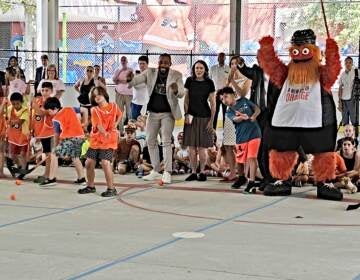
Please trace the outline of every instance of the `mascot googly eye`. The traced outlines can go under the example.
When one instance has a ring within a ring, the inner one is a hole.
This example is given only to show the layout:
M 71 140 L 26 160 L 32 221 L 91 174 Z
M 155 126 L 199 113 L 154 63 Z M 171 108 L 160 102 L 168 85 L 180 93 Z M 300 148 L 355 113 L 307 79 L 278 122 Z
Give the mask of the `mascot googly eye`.
M 303 56 L 304 55 L 308 55 L 310 52 L 311 51 L 307 48 L 304 48 L 302 51 Z
M 293 49 L 292 52 L 293 55 L 295 56 L 299 55 L 300 51 L 297 49 Z

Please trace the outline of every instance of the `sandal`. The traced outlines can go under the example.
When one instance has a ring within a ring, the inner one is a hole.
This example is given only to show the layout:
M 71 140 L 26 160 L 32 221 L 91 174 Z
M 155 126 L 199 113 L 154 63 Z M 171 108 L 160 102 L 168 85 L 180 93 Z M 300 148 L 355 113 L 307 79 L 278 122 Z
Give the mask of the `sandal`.
M 96 192 L 96 188 L 95 187 L 85 186 L 87 187 L 78 190 L 78 193 L 81 194 L 95 193 Z

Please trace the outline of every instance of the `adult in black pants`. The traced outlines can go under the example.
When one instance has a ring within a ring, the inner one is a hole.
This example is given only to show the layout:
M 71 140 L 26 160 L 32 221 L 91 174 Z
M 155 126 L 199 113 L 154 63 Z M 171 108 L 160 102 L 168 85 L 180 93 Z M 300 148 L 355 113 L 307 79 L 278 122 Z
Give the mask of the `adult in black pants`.
M 274 111 L 274 105 L 280 93 L 280 91 L 275 87 L 272 84 L 265 76 L 264 72 L 258 65 L 254 64 L 251 68 L 245 65 L 244 59 L 240 57 L 240 63 L 238 66 L 239 71 L 246 77 L 251 80 L 252 80 L 250 100 L 258 106 L 261 110 L 261 114 L 257 118 L 262 134 L 261 144 L 258 155 L 258 160 L 259 168 L 264 179 L 260 187 L 262 191 L 266 184 L 273 181 L 272 177 L 269 170 L 269 157 L 268 134 L 270 123 L 271 117 Z
M 216 92 L 225 87 L 230 71 L 230 67 L 227 65 L 225 65 L 225 54 L 222 52 L 218 54 L 218 64 L 211 67 L 209 73 L 209 77 L 214 83 Z M 222 109 L 223 121 L 223 125 L 224 127 L 225 114 L 227 107 L 227 106 L 223 104 L 220 98 L 220 94 L 216 94 L 216 109 L 213 122 L 213 127 L 216 131 L 217 125 L 218 117 L 220 110 L 220 106 Z

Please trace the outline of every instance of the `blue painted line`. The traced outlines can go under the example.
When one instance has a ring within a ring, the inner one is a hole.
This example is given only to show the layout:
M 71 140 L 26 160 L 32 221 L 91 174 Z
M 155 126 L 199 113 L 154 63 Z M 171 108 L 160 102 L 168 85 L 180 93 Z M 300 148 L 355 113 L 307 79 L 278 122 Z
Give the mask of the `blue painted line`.
M 67 208 L 57 211 L 28 218 L 23 219 L 8 223 L 0 225 L 0 229 L 10 226 L 28 222 L 36 220 L 43 218 L 60 214 L 72 211 L 78 209 L 98 204 L 106 202 L 110 200 L 113 200 L 117 198 L 115 197 L 111 197 L 111 198 L 99 200 L 97 201 L 88 203 L 73 207 L 69 208 Z M 142 189 L 138 191 L 127 193 L 124 197 L 149 190 L 150 188 L 145 188 L 147 189 Z
M 158 244 L 151 247 L 130 255 L 116 259 L 112 261 L 96 266 L 78 274 L 77 274 L 65 279 L 70 280 L 74 280 L 79 279 L 100 271 L 121 263 L 123 263 L 136 258 L 147 254 L 167 246 L 177 242 L 184 239 L 182 238 L 174 238 Z M 215 227 L 222 225 L 235 219 L 249 214 L 258 211 L 272 206 L 290 197 L 282 197 L 282 198 L 275 200 L 270 203 L 264 205 L 230 217 L 219 222 L 214 223 L 194 231 L 197 232 L 203 232 Z
M 12 204 L 0 203 L 0 207 L 13 207 L 28 208 L 39 209 L 56 210 L 64 210 L 67 208 L 62 208 L 48 207 L 36 206 L 28 205 L 14 204 L 16 203 Z

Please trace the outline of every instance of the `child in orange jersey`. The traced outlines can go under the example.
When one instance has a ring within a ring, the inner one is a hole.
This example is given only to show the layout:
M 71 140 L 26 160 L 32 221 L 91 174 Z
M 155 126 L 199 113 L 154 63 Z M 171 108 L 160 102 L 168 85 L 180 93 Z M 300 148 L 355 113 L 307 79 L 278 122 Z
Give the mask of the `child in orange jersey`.
M 86 183 L 83 170 L 83 167 L 80 160 L 82 142 L 84 142 L 84 129 L 87 124 L 87 110 L 81 111 L 80 108 L 74 107 L 66 107 L 62 108 L 59 99 L 55 97 L 49 97 L 45 102 L 44 107 L 50 116 L 53 116 L 52 122 L 53 121 L 55 136 L 55 146 L 56 144 L 55 152 L 56 156 L 62 158 L 71 158 L 75 166 L 78 179 L 74 182 L 79 184 Z M 48 178 L 48 179 L 39 186 L 50 186 L 56 184 L 56 177 Z M 79 116 L 82 112 L 82 116 L 83 124 L 80 120 Z
M 0 178 L 4 178 L 7 176 L 5 176 L 3 171 L 4 167 L 5 149 L 6 139 L 6 127 L 5 108 L 5 102 L 3 103 L 5 99 L 3 90 L 1 84 L 0 85 Z
M 57 169 L 57 159 L 54 151 L 55 147 L 54 142 L 54 129 L 52 121 L 52 116 L 48 114 L 44 108 L 44 104 L 47 99 L 52 96 L 53 90 L 53 86 L 51 82 L 43 82 L 41 88 L 41 95 L 36 95 L 33 100 L 32 105 L 33 110 L 32 117 L 32 126 L 33 134 L 36 139 L 40 140 L 43 148 L 43 153 L 45 153 L 46 157 L 45 171 L 44 176 L 39 176 L 33 181 L 40 184 L 44 182 L 47 178 L 54 178 L 56 174 L 52 173 L 51 175 L 50 171 L 55 172 Z
M 122 114 L 118 107 L 115 103 L 109 103 L 109 97 L 105 89 L 98 87 L 94 87 L 91 92 L 91 102 L 94 106 L 91 110 L 92 129 L 90 135 L 90 146 L 86 154 L 86 163 L 85 163 L 87 174 L 88 186 L 82 189 L 79 189 L 78 193 L 81 194 L 94 193 L 96 190 L 94 182 L 96 161 L 101 159 L 102 169 L 104 170 L 107 186 L 107 190 L 100 195 L 106 197 L 116 196 L 117 192 L 113 184 L 113 174 L 111 164 L 118 142 L 118 132 L 116 128 L 118 124 L 121 120 Z
M 27 107 L 24 103 L 22 94 L 18 92 L 14 92 L 10 98 L 11 105 L 7 109 L 9 123 L 7 131 L 9 147 L 9 156 L 13 161 L 18 163 L 19 167 L 24 171 L 26 168 L 27 163 L 26 161 L 26 157 L 29 141 L 29 111 Z M 24 175 L 20 174 L 17 179 L 23 179 Z

